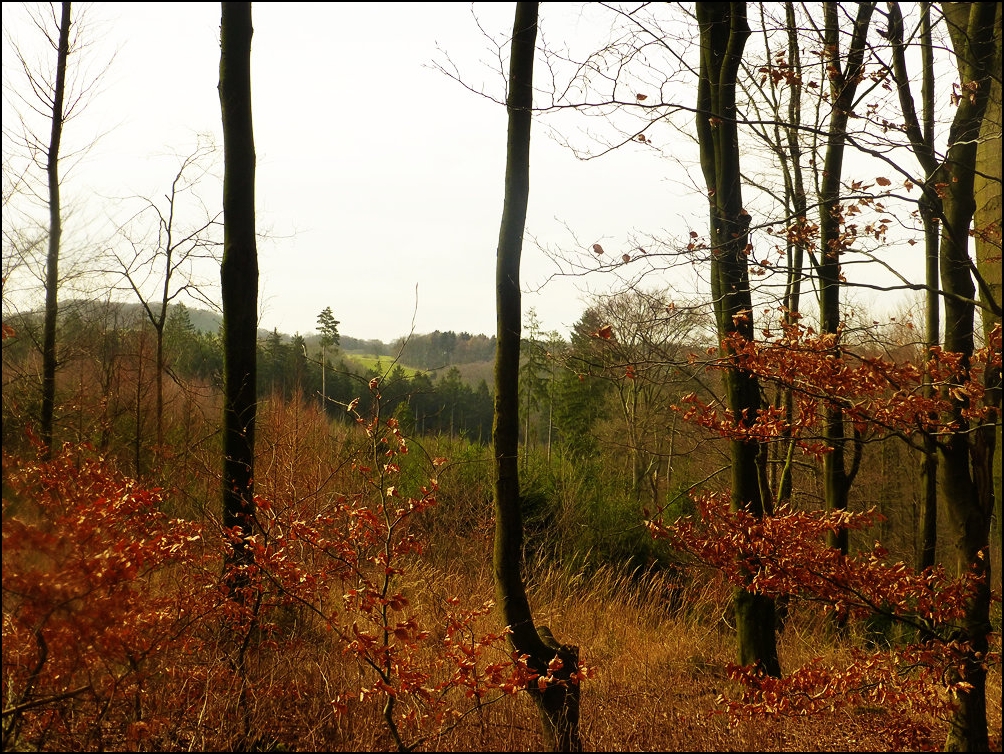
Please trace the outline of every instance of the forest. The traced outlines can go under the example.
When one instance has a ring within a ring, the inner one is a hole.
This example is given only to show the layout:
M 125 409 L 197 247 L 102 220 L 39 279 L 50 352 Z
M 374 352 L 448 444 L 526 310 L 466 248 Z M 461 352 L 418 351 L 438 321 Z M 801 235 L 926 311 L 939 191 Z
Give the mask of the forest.
M 260 290 L 251 58 L 254 5 L 220 3 L 219 112 L 224 147 L 218 176 L 205 144 L 180 160 L 172 185 L 95 244 L 91 296 L 70 296 L 67 227 L 82 220 L 65 206 L 63 134 L 88 98 L 101 107 L 77 3 L 28 8 L 51 61 L 5 60 L 5 96 L 21 107 L 3 126 L 3 749 L 13 751 L 1001 751 L 1001 6 L 997 3 L 593 3 L 605 42 L 582 50 L 541 3 L 517 2 L 496 62 L 507 84 L 496 113 L 507 125 L 501 208 L 494 280 L 497 331 L 412 332 L 389 343 L 339 332 L 339 301 L 319 312 L 313 333 L 259 329 Z M 593 293 L 568 333 L 547 330 L 521 297 L 527 210 L 534 201 L 530 144 L 542 129 L 564 130 L 566 146 L 587 162 L 630 146 L 674 161 L 708 211 L 700 225 L 666 230 L 549 249 L 560 275 L 614 281 L 608 293 Z M 440 72 L 488 99 L 447 59 Z M 196 183 L 215 201 L 190 201 Z

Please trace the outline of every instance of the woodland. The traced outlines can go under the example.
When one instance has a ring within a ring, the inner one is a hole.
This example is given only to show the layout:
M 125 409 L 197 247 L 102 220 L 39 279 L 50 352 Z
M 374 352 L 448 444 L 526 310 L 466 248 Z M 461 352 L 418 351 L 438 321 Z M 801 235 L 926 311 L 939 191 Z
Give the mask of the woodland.
M 497 331 L 413 333 L 388 344 L 339 333 L 338 301 L 319 313 L 314 334 L 260 331 L 251 74 L 252 3 L 221 3 L 219 90 L 224 149 L 221 180 L 213 178 L 202 146 L 180 162 L 174 183 L 119 230 L 99 263 L 108 288 L 85 298 L 60 296 L 67 272 L 63 231 L 78 218 L 64 209 L 61 139 L 84 101 L 101 93 L 77 73 L 88 54 L 75 3 L 34 7 L 36 30 L 50 41 L 52 65 L 38 69 L 27 56 L 4 89 L 23 117 L 3 124 L 3 749 L 15 751 L 627 751 L 1001 751 L 1001 6 L 997 3 L 597 3 L 611 32 L 605 45 L 578 55 L 547 22 L 548 4 L 518 2 L 498 59 L 509 86 L 497 114 L 509 124 L 496 262 Z M 566 140 L 584 160 L 639 144 L 661 156 L 674 142 L 691 144 L 709 213 L 703 226 L 552 251 L 564 275 L 615 277 L 621 288 L 591 300 L 568 335 L 548 331 L 521 304 L 520 264 L 532 187 L 529 144 L 539 125 L 589 120 L 588 141 Z M 868 289 L 903 302 L 892 312 L 869 310 L 855 295 Z M 7 294 L 10 279 L 35 280 L 31 306 Z M 211 264 L 220 285 L 199 289 L 194 264 Z M 184 195 L 198 179 L 210 200 L 194 211 Z M 467 87 L 464 71 L 446 62 L 441 72 Z M 681 269 L 697 282 L 687 290 L 673 283 Z

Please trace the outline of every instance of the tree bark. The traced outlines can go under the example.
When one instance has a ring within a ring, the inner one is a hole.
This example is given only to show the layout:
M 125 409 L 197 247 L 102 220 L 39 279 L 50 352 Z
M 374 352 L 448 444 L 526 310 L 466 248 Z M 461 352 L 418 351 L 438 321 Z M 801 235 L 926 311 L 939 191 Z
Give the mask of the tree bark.
M 1002 87 L 1000 78 L 995 76 L 990 80 L 990 96 L 982 124 L 976 158 L 977 162 L 974 190 L 976 204 L 974 221 L 977 268 L 986 285 L 980 287 L 980 298 L 984 306 L 982 311 L 984 342 L 989 342 L 995 328 L 1002 325 L 1002 214 Z M 996 552 L 991 558 L 992 562 L 1001 562 L 1001 501 L 1002 497 L 1001 430 L 1000 408 L 1002 397 L 1002 377 L 1000 367 L 988 366 L 984 381 L 988 391 L 987 400 L 998 409 L 995 429 L 984 428 L 992 462 L 994 505 L 993 524 L 996 528 L 991 541 Z M 1002 9 L 998 4 L 994 30 L 995 49 L 990 71 L 1000 71 L 1002 63 Z
M 58 313 L 58 302 L 57 291 L 59 279 L 58 268 L 62 233 L 59 173 L 58 168 L 60 144 L 65 120 L 64 104 L 67 64 L 69 53 L 69 32 L 71 21 L 71 3 L 62 3 L 57 54 L 56 79 L 53 94 L 50 139 L 46 157 L 46 164 L 49 200 L 49 234 L 45 276 L 45 305 L 43 329 L 43 359 L 41 425 L 41 435 L 44 457 L 48 459 L 52 454 L 55 395 L 55 378 L 57 367 L 56 336 Z
M 991 569 L 989 554 L 989 531 L 994 499 L 992 478 L 993 443 L 986 442 L 998 417 L 992 405 L 990 419 L 968 419 L 970 405 L 960 375 L 957 383 L 945 391 L 953 407 L 948 418 L 956 427 L 940 444 L 939 484 L 952 529 L 957 574 L 973 573 L 980 580 L 968 603 L 960 637 L 967 647 L 959 674 L 971 686 L 956 693 L 956 707 L 945 746 L 946 751 L 986 751 L 989 747 L 986 704 L 986 668 L 984 664 L 990 631 Z M 968 4 L 942 3 L 959 64 L 961 95 L 950 131 L 948 153 L 938 173 L 938 184 L 944 187 L 940 268 L 945 297 L 945 350 L 962 355 L 962 369 L 968 371 L 975 349 L 975 305 L 976 283 L 969 251 L 969 233 L 975 210 L 974 186 L 978 140 L 989 100 L 995 47 L 994 31 L 997 3 L 984 2 Z
M 893 56 L 893 70 L 906 131 L 912 149 L 924 172 L 923 193 L 917 205 L 923 222 L 925 238 L 925 281 L 926 285 L 924 345 L 928 364 L 932 362 L 935 347 L 940 346 L 939 251 L 940 242 L 939 222 L 942 212 L 942 203 L 935 186 L 935 176 L 939 167 L 934 142 L 934 90 L 933 49 L 931 33 L 930 3 L 921 3 L 922 107 L 923 126 L 918 118 L 909 84 L 902 14 L 897 2 L 889 2 L 889 35 Z M 933 432 L 923 432 L 924 449 L 921 464 L 921 475 L 924 491 L 921 503 L 921 539 L 918 565 L 921 569 L 935 565 L 937 540 L 937 445 Z M 929 368 L 924 375 L 924 396 L 932 399 L 936 392 Z
M 785 205 L 788 213 L 799 225 L 807 222 L 807 206 L 801 158 L 802 151 L 798 133 L 802 123 L 801 103 L 802 87 L 801 81 L 802 69 L 798 29 L 793 1 L 787 0 L 785 4 L 789 62 L 796 77 L 790 86 L 786 131 L 786 159 L 782 161 L 782 166 L 788 166 L 785 172 Z M 787 428 L 783 430 L 779 453 L 781 473 L 776 486 L 778 503 L 789 504 L 793 493 L 793 464 L 795 444 L 790 428 L 794 423 L 794 395 L 791 386 L 785 386 L 778 399 L 783 403 Z M 800 297 L 806 244 L 801 238 L 794 240 L 789 237 L 786 244 L 786 254 L 788 269 L 784 297 L 784 320 L 786 325 L 795 326 L 800 318 Z
M 868 30 L 875 3 L 859 2 L 846 61 L 841 60 L 836 3 L 828 2 L 823 6 L 825 43 L 832 106 L 822 180 L 819 192 L 820 214 L 820 257 L 817 264 L 820 295 L 820 332 L 834 336 L 832 351 L 835 358 L 841 358 L 839 341 L 841 329 L 840 297 L 842 285 L 841 256 L 843 252 L 840 229 L 842 215 L 840 205 L 840 188 L 848 121 L 852 112 L 857 85 L 862 71 Z M 823 460 L 825 499 L 829 510 L 846 511 L 850 487 L 859 464 L 860 445 L 855 441 L 854 456 L 848 471 L 845 455 L 847 442 L 842 407 L 836 403 L 827 403 L 825 409 L 824 440 L 829 449 Z M 847 555 L 849 546 L 848 530 L 839 528 L 829 536 L 830 545 Z
M 695 5 L 701 40 L 700 78 L 698 88 L 697 125 L 702 168 L 708 188 L 712 250 L 712 291 L 722 354 L 729 362 L 725 377 L 728 404 L 735 422 L 742 428 L 754 423 L 761 407 L 758 379 L 738 366 L 727 340 L 736 333 L 748 340 L 754 340 L 753 317 L 747 260 L 750 218 L 742 203 L 735 89 L 745 43 L 750 34 L 744 2 L 700 2 Z M 755 664 L 770 675 L 781 676 L 776 641 L 775 600 L 740 588 L 735 595 L 739 663 L 746 665 Z M 747 510 L 757 516 L 767 515 L 770 505 L 760 484 L 760 443 L 755 440 L 731 440 L 732 475 L 731 508 Z
M 224 2 L 222 6 L 219 92 L 222 116 L 225 160 L 223 193 L 224 247 L 221 271 L 223 314 L 224 385 L 222 501 L 224 526 L 232 530 L 236 527 L 243 539 L 251 533 L 254 508 L 254 457 L 256 406 L 256 356 L 258 267 L 256 246 L 254 194 L 256 161 L 252 125 L 250 66 L 252 28 L 250 3 Z M 244 563 L 249 551 L 237 544 L 234 554 L 235 563 Z
M 515 9 L 507 107 L 509 120 L 504 204 L 499 237 L 496 274 L 497 326 L 493 436 L 495 471 L 495 512 L 494 571 L 496 595 L 505 623 L 511 628 L 510 643 L 518 653 L 527 655 L 530 668 L 545 676 L 551 663 L 558 657 L 563 667 L 554 673 L 555 681 L 541 690 L 535 682 L 529 687 L 540 712 L 545 741 L 554 751 L 580 751 L 582 747 L 578 729 L 579 689 L 569 678 L 577 669 L 577 647 L 559 645 L 545 627 L 535 627 L 522 575 L 523 529 L 518 468 L 519 407 L 518 386 L 521 322 L 520 260 L 529 192 L 529 156 L 532 104 L 532 80 L 537 28 L 538 2 L 518 2 Z

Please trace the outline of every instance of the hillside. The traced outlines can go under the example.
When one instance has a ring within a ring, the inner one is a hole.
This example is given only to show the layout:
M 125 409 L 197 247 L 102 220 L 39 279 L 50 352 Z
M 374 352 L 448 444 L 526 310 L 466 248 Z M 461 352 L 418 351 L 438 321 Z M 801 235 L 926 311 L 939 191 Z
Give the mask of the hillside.
M 395 360 L 410 372 L 421 371 L 436 373 L 457 365 L 466 380 L 476 383 L 482 379 L 489 379 L 494 356 L 494 336 L 435 332 L 428 334 L 415 334 L 395 339 L 391 344 L 378 339 L 364 339 L 341 333 L 337 353 L 347 356 L 363 370 L 374 368 L 378 359 L 385 368 Z M 144 308 L 136 302 L 114 302 L 77 299 L 62 302 L 60 306 L 61 316 L 93 322 L 102 321 L 117 327 L 129 328 L 149 321 Z M 184 312 L 193 331 L 211 335 L 218 333 L 222 322 L 222 314 L 202 308 L 173 304 L 168 307 L 168 321 Z M 41 326 L 42 313 L 38 311 L 11 314 L 5 321 L 17 330 L 31 330 Z M 310 353 L 320 349 L 320 334 L 315 332 L 294 334 L 279 332 L 282 342 L 289 342 L 299 335 Z M 258 334 L 260 341 L 275 335 L 275 331 L 260 327 Z

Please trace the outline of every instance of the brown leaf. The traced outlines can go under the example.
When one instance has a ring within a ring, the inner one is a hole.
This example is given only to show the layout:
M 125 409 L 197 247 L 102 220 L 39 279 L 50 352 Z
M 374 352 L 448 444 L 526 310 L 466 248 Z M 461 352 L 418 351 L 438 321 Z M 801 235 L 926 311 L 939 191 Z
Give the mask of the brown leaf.
M 598 255 L 605 253 L 601 245 L 597 243 L 596 243 L 592 245 L 592 251 Z

